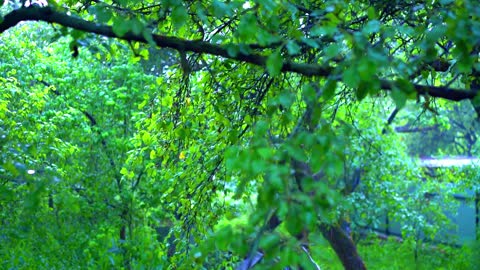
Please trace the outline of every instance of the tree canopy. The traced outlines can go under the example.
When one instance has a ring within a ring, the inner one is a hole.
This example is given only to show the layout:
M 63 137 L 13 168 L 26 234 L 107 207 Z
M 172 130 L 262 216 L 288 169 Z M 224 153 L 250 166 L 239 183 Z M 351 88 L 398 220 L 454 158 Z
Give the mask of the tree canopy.
M 447 196 L 458 190 L 478 190 L 477 175 L 464 181 L 450 176 L 456 189 L 445 189 L 440 181 L 422 184 L 428 176 L 409 156 L 448 154 L 474 156 L 477 150 L 480 77 L 480 7 L 476 1 L 373 1 L 309 1 L 293 0 L 217 1 L 135 1 L 131 0 L 59 1 L 6 1 L 1 9 L 0 28 L 1 86 L 0 113 L 0 236 L 2 268 L 41 269 L 87 268 L 112 269 L 235 269 L 300 267 L 304 269 L 320 269 L 322 255 L 315 254 L 314 246 L 328 243 L 345 269 L 367 269 L 345 224 L 359 230 L 378 222 L 387 208 L 396 218 L 417 225 L 404 228 L 405 235 L 435 234 L 443 224 L 448 224 L 440 203 L 434 203 L 424 194 L 434 191 Z

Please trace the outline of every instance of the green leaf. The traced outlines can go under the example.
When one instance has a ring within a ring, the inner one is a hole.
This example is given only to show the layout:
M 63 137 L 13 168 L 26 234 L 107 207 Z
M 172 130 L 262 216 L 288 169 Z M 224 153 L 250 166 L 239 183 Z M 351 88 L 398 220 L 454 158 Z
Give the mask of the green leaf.
M 371 20 L 367 22 L 367 23 L 362 30 L 362 32 L 368 35 L 371 34 L 379 32 L 382 24 L 381 23 L 380 21 L 376 20 Z
M 128 19 L 117 17 L 114 22 L 112 26 L 112 29 L 115 35 L 119 36 L 117 37 L 122 37 L 128 32 L 131 30 L 131 26 Z
M 352 65 L 351 65 L 344 71 L 343 76 L 343 80 L 346 85 L 351 88 L 355 88 L 359 86 L 360 80 L 356 66 Z
M 299 53 L 301 49 L 299 45 L 294 41 L 290 40 L 289 42 L 288 40 L 287 46 L 286 44 L 287 50 L 289 55 L 295 55 Z
M 337 28 L 334 26 L 327 26 L 315 25 L 310 32 L 311 36 L 332 36 L 337 32 Z
M 142 49 L 139 53 L 139 54 L 144 60 L 148 60 L 149 58 L 149 53 L 148 49 Z
M 266 66 L 267 70 L 271 76 L 276 76 L 280 74 L 283 66 L 283 59 L 279 50 L 276 51 L 267 57 Z
M 283 186 L 285 185 L 281 176 L 275 173 L 273 173 L 267 177 L 267 182 L 269 186 L 269 187 L 277 192 L 281 192 L 283 191 L 285 187 Z M 264 169 L 263 171 L 265 171 Z
M 233 232 L 231 226 L 232 225 L 227 225 L 218 231 L 216 236 L 215 239 L 215 243 L 216 245 L 220 250 L 225 249 L 228 247 L 231 242 L 232 236 L 233 236 Z
M 364 82 L 362 80 L 358 86 L 355 93 L 358 100 L 363 100 L 368 94 L 370 90 L 369 88 L 371 87 L 370 83 Z
M 302 36 L 301 41 L 304 43 L 313 48 L 319 48 L 319 45 L 315 40 L 303 37 Z
M 404 92 L 398 89 L 393 89 L 391 92 L 391 96 L 397 108 L 400 109 L 404 107 L 406 103 L 407 98 L 407 94 Z
M 330 45 L 325 48 L 325 56 L 328 58 L 333 58 L 338 57 L 341 53 L 341 46 L 338 44 L 335 43 Z
M 262 147 L 255 150 L 257 151 L 257 152 L 263 160 L 267 160 L 273 157 L 274 153 L 273 149 L 269 147 Z
M 447 27 L 444 25 L 435 25 L 431 30 L 427 31 L 426 35 L 426 39 L 433 47 L 433 44 L 439 40 L 444 37 L 447 30 Z
M 152 33 L 147 29 L 149 28 L 144 28 L 143 33 L 142 31 L 143 36 L 148 43 L 149 45 L 154 47 L 156 46 L 156 42 L 154 41 Z
M 266 134 L 266 133 L 268 129 L 268 122 L 264 121 L 265 120 L 261 120 L 257 122 L 255 126 L 255 133 L 260 134 Z
M 295 100 L 295 95 L 292 93 L 288 91 L 282 91 L 278 96 L 278 103 L 287 108 L 291 106 Z
M 328 79 L 323 88 L 322 97 L 323 95 L 324 100 L 329 100 L 334 97 L 336 88 L 337 86 L 337 82 L 336 80 Z
M 218 0 L 214 0 L 212 4 L 214 12 L 214 16 L 217 18 L 221 18 L 227 14 L 229 9 L 227 4 L 223 2 Z
M 412 83 L 408 80 L 406 79 L 400 78 L 396 80 L 394 84 L 394 87 L 404 92 L 408 95 L 416 92 L 414 87 Z
M 150 152 L 150 159 L 155 159 L 157 154 L 156 155 L 156 151 L 152 149 Z
M 300 233 L 301 233 L 304 228 L 302 221 L 298 216 L 302 214 L 299 207 L 295 206 L 290 206 L 287 216 L 287 219 L 283 222 L 285 222 L 285 226 L 287 230 L 292 236 L 296 236 Z
M 146 132 L 144 132 L 142 136 L 142 140 L 144 144 L 145 143 L 147 145 L 151 143 L 152 139 L 150 133 Z
M 369 7 L 367 13 L 368 15 L 368 19 L 373 20 L 378 18 L 378 14 L 374 7 L 370 6 L 372 7 Z
M 227 46 L 226 44 L 226 49 L 229 56 L 232 57 L 237 57 L 240 51 L 239 46 L 238 46 L 235 44 L 228 44 Z
M 188 19 L 188 14 L 186 8 L 182 5 L 177 5 L 172 11 L 171 17 L 173 24 L 176 29 L 180 29 L 183 25 L 185 25 Z
M 306 162 L 308 159 L 307 154 L 306 156 L 305 150 L 300 147 L 299 146 L 287 143 L 284 146 L 286 150 L 289 155 L 290 156 L 296 160 L 303 162 Z
M 237 32 L 238 36 L 242 42 L 248 42 L 254 39 L 257 35 L 256 18 L 253 14 L 249 13 L 248 13 L 241 17 L 240 22 L 237 28 Z
M 279 244 L 280 239 L 278 235 L 274 233 L 269 233 L 260 239 L 259 247 L 266 251 L 270 250 L 271 249 Z
M 366 81 L 370 81 L 372 76 L 375 75 L 376 71 L 376 63 L 374 62 L 370 59 L 366 57 L 362 57 L 358 62 L 357 70 L 358 74 L 362 80 Z
M 113 16 L 113 14 L 110 9 L 108 9 L 104 7 L 97 6 L 93 5 L 95 6 L 91 6 L 88 11 L 90 13 L 95 15 L 99 23 L 108 23 Z
M 145 28 L 145 23 L 138 19 L 139 18 L 135 18 L 130 21 L 131 26 L 130 27 L 131 31 L 136 35 L 138 35 L 142 34 Z
M 316 91 L 314 87 L 311 84 L 307 84 L 303 86 L 303 97 L 306 103 L 309 104 L 313 103 L 316 101 L 317 97 Z

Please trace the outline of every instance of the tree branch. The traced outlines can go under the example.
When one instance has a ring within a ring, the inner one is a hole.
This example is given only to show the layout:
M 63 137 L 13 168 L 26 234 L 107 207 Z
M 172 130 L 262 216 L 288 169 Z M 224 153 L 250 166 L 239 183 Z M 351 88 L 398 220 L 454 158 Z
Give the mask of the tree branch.
M 144 43 L 148 43 L 146 36 L 151 35 L 136 34 L 132 32 L 127 32 L 124 36 L 119 36 L 115 34 L 111 26 L 99 24 L 89 21 L 58 11 L 51 7 L 47 7 L 29 6 L 31 7 L 17 9 L 4 16 L 3 20 L 0 24 L 0 33 L 1 33 L 23 21 L 41 21 L 59 24 L 63 26 L 107 37 L 116 38 L 128 41 L 136 41 Z M 188 40 L 170 36 L 156 35 L 151 36 L 158 47 L 166 47 L 182 51 L 187 51 L 196 53 L 213 55 L 248 63 L 259 66 L 265 66 L 267 57 L 256 53 L 247 53 L 239 52 L 235 55 L 228 52 L 228 46 L 239 46 L 235 44 L 220 45 L 198 40 Z M 454 101 L 458 101 L 466 99 L 472 99 L 477 95 L 478 89 L 466 90 L 454 89 L 446 87 L 441 87 L 413 84 L 414 89 L 421 95 L 427 95 Z M 290 61 L 283 61 L 282 72 L 292 72 L 307 76 L 312 76 L 329 77 L 333 72 L 333 68 L 316 64 L 298 63 Z M 392 90 L 395 83 L 390 80 L 380 80 L 381 88 L 385 90 Z

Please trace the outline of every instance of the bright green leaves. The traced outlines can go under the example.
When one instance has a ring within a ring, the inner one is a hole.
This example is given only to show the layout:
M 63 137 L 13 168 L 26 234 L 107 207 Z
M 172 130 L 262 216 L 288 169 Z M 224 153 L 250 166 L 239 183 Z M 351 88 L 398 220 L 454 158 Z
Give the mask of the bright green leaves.
M 264 146 L 258 146 L 257 148 L 247 149 L 249 148 L 229 147 L 225 153 L 226 165 L 229 170 L 233 172 L 241 172 L 249 178 L 259 177 L 258 176 L 269 169 L 269 163 L 275 155 L 275 149 Z
M 232 227 L 228 225 L 220 229 L 217 233 L 215 240 L 216 247 L 222 250 L 227 250 L 231 243 L 233 232 Z
M 132 171 L 130 171 L 126 168 L 124 167 L 120 170 L 120 174 L 124 176 L 128 179 L 133 179 L 135 175 L 136 174 Z
M 141 139 L 144 144 L 148 145 L 152 143 L 152 138 L 150 134 L 151 133 L 149 133 L 145 131 L 144 131 L 142 136 L 141 134 Z
M 151 150 L 149 155 L 150 159 L 154 160 L 157 156 L 157 151 L 156 151 L 153 149 Z
M 380 90 L 379 77 L 399 109 L 415 93 L 410 82 L 399 78 L 412 78 L 417 67 L 427 65 L 426 76 L 417 83 L 424 84 L 427 78 L 436 86 L 439 77 L 454 78 L 453 74 L 433 73 L 424 59 L 434 59 L 445 52 L 438 44 L 447 46 L 445 37 L 455 36 L 452 49 L 444 54 L 454 71 L 468 73 L 476 56 L 471 55 L 473 35 L 479 35 L 467 17 L 453 9 L 445 23 L 435 16 L 423 22 L 415 9 L 397 13 L 403 18 L 380 17 L 375 9 L 383 10 L 378 2 L 368 6 L 360 3 L 342 5 L 341 1 L 327 1 L 321 10 L 305 12 L 290 4 L 282 5 L 274 1 L 202 1 L 186 2 L 167 0 L 149 10 L 148 3 L 121 0 L 120 9 L 93 4 L 87 19 L 112 26 L 116 36 L 142 35 L 154 46 L 154 41 L 145 24 L 156 33 L 194 41 L 201 35 L 204 41 L 225 46 L 231 61 L 201 52 L 189 53 L 196 71 L 189 74 L 188 81 L 180 74 L 169 50 L 152 51 L 134 42 L 122 48 L 125 43 L 92 38 L 83 50 L 95 55 L 104 50 L 112 54 L 110 58 L 89 59 L 90 53 L 81 54 L 75 63 L 64 57 L 65 51 L 48 42 L 48 53 L 34 51 L 24 40 L 10 43 L 1 50 L 6 70 L 19 69 L 20 86 L 3 85 L 6 90 L 0 99 L 0 117 L 9 137 L 0 144 L 9 146 L 18 141 L 29 141 L 37 150 L 20 154 L 22 160 L 29 155 L 42 164 L 53 164 L 65 178 L 55 187 L 57 195 L 79 186 L 79 193 L 67 194 L 80 202 L 89 202 L 81 212 L 68 198 L 57 197 L 57 201 L 72 205 L 73 217 L 60 213 L 61 228 L 77 228 L 85 237 L 74 234 L 71 239 L 93 239 L 87 252 L 65 255 L 95 262 L 99 259 L 84 258 L 82 254 L 98 258 L 109 258 L 101 251 L 123 249 L 114 243 L 123 220 L 120 210 L 127 209 L 135 224 L 129 233 L 134 239 L 123 240 L 126 248 L 117 253 L 149 263 L 151 259 L 134 250 L 149 250 L 167 263 L 183 262 L 187 243 L 177 232 L 177 253 L 172 257 L 167 257 L 165 248 L 159 246 L 148 226 L 160 220 L 180 225 L 187 219 L 198 232 L 192 232 L 198 244 L 219 218 L 235 216 L 242 211 L 243 202 L 234 199 L 250 200 L 253 193 L 258 199 L 249 226 L 239 234 L 232 228 L 219 231 L 212 245 L 215 255 L 226 249 L 242 255 L 247 254 L 249 247 L 240 235 L 253 235 L 272 210 L 277 210 L 288 233 L 295 236 L 306 228 L 313 229 L 321 219 L 343 210 L 334 191 L 351 163 L 370 168 L 363 187 L 371 194 L 382 196 L 402 177 L 390 174 L 399 171 L 399 150 L 391 145 L 400 145 L 393 134 L 384 141 L 378 129 L 383 126 L 385 110 L 392 103 L 364 98 Z M 260 235 L 259 247 L 276 251 L 267 255 L 276 258 L 285 242 L 282 235 L 276 232 Z M 292 169 L 294 161 L 307 163 L 312 173 L 322 172 L 325 176 L 318 182 L 308 175 L 301 179 L 303 192 L 299 191 Z M 311 78 L 291 72 L 282 73 L 287 63 L 296 63 L 288 67 L 324 65 L 332 70 Z M 285 248 L 280 258 L 287 265 L 298 258 L 294 248 Z M 255 63 L 263 66 L 259 69 L 241 62 L 254 54 L 260 56 Z M 120 254 L 105 265 L 94 265 L 98 268 L 116 268 L 121 260 Z M 24 55 L 33 52 L 37 57 L 34 62 L 27 57 L 8 57 L 7 52 Z M 41 204 L 52 186 L 47 186 L 33 202 Z M 34 80 L 49 82 L 56 87 L 48 91 L 40 91 L 41 84 Z M 132 50 L 137 57 L 132 62 L 121 58 Z M 86 37 L 72 31 L 76 46 Z M 104 231 L 96 227 L 96 221 L 105 216 Z M 96 118 L 94 127 L 83 112 L 90 112 Z M 352 123 L 356 132 L 348 133 L 345 123 Z M 236 206 L 224 207 L 225 200 L 232 200 Z M 197 258 L 211 258 L 203 250 Z M 39 64 L 26 71 L 29 61 Z M 303 1 L 306 9 L 313 8 L 309 1 Z M 131 17 L 143 8 L 141 17 Z M 426 3 L 425 9 L 439 6 Z M 182 215 L 182 221 L 169 216 Z M 406 19 L 414 26 L 405 26 Z M 56 97 L 54 89 L 63 95 Z M 234 189 L 238 195 L 231 199 Z M 153 268 L 166 268 L 152 264 Z
M 268 56 L 266 63 L 266 66 L 267 70 L 271 76 L 278 76 L 281 72 L 283 65 L 283 58 L 280 51 L 278 50 Z

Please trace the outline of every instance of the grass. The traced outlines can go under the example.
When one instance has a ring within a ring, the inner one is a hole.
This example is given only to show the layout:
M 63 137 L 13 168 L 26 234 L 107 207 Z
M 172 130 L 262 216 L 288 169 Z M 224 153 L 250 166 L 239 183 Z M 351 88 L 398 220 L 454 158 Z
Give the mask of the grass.
M 405 270 L 405 269 L 420 270 L 442 269 L 443 270 L 480 270 L 480 243 L 474 243 L 459 248 L 439 245 L 432 245 L 425 243 L 420 243 L 416 244 L 414 240 L 408 240 L 401 242 L 392 238 L 385 240 L 374 238 L 368 238 L 358 243 L 357 248 L 368 269 Z M 340 270 L 344 269 L 333 250 L 327 245 L 311 249 L 318 264 L 320 265 L 322 270 Z

